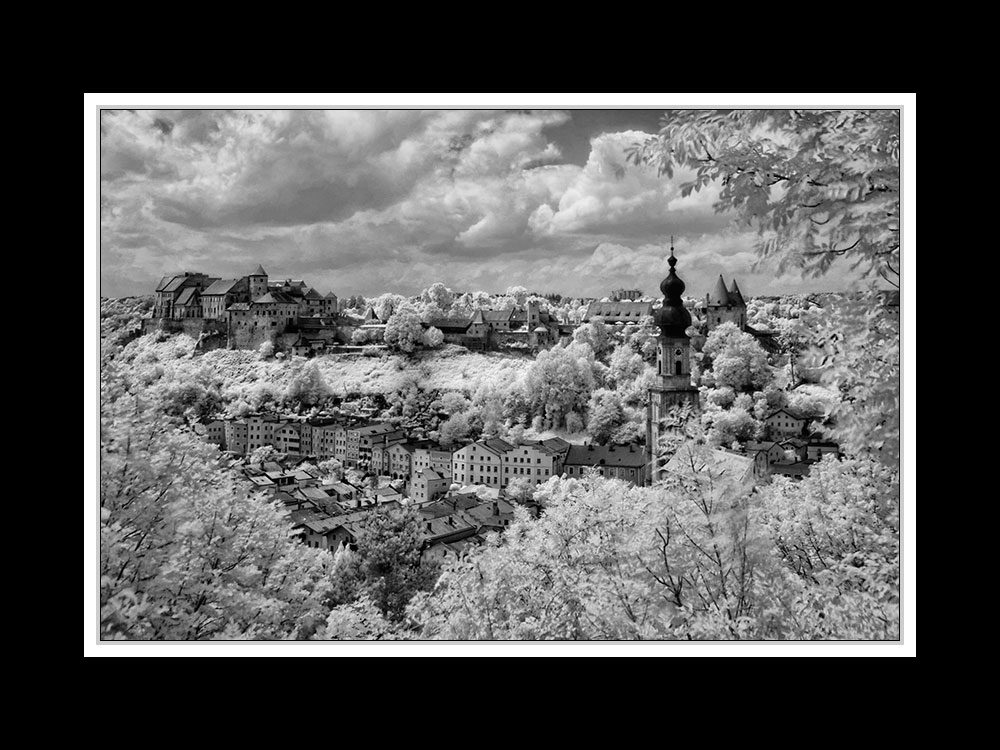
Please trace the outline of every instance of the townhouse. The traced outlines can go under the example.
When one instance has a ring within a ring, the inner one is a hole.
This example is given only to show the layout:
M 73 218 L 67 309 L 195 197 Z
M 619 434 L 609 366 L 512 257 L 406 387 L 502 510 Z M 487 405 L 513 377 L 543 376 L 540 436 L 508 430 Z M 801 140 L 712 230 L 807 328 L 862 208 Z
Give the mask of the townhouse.
M 594 471 L 607 478 L 620 479 L 634 485 L 641 486 L 645 484 L 647 463 L 644 451 L 635 445 L 600 445 L 587 444 L 570 446 L 563 464 L 563 475 L 569 477 L 579 477 L 590 471 Z

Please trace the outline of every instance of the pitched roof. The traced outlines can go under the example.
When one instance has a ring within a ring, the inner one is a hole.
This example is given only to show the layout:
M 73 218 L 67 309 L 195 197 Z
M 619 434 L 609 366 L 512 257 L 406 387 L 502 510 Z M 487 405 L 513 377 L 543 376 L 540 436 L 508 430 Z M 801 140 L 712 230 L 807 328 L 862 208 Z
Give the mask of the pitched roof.
M 325 295 L 325 299 L 337 299 L 337 295 L 335 295 L 332 291 L 327 293 L 327 295 Z
M 175 302 L 176 305 L 184 305 L 197 303 L 198 299 L 198 289 L 195 287 L 189 287 L 184 289 L 177 298 Z
M 181 288 L 184 283 L 189 277 L 185 275 L 179 275 L 171 278 L 169 282 L 161 289 L 156 291 L 172 292 Z
M 594 445 L 571 445 L 563 462 L 563 466 L 602 466 L 632 468 L 639 468 L 647 462 L 644 451 L 636 446 Z
M 726 286 L 721 273 L 716 283 L 708 297 L 708 305 L 713 306 L 729 306 L 733 304 L 730 298 L 729 292 Z
M 436 317 L 429 320 L 425 325 L 428 327 L 433 327 L 437 328 L 443 332 L 456 333 L 463 333 L 468 329 L 470 322 L 468 319 L 459 317 Z
M 202 291 L 203 296 L 214 295 L 223 295 L 231 292 L 234 287 L 240 283 L 243 279 L 220 279 L 211 284 L 203 293 Z
M 735 279 L 734 279 L 729 291 L 729 296 L 731 303 L 736 306 L 745 307 L 746 304 L 737 283 Z
M 310 287 L 303 295 L 304 299 L 322 300 L 323 298 L 314 288 Z
M 552 437 L 539 442 L 543 445 L 554 452 L 561 453 L 568 451 L 572 444 L 560 437 Z
M 513 445 L 499 438 L 495 438 L 479 442 L 480 445 L 484 445 L 495 451 L 502 453 L 510 450 L 514 448 Z
M 264 295 L 253 300 L 253 304 L 295 304 L 295 300 L 289 295 L 283 292 L 272 291 L 267 293 Z
M 483 316 L 486 322 L 500 322 L 507 321 L 512 317 L 513 309 L 509 309 L 498 311 L 483 311 Z
M 263 269 L 262 265 L 259 264 L 255 270 L 249 276 L 267 276 L 267 272 Z
M 251 304 L 242 302 L 231 304 L 227 309 L 227 311 L 232 311 L 249 310 Z
M 398 428 L 389 423 L 377 423 L 355 428 L 359 435 L 365 436 L 381 435 L 398 431 Z
M 332 493 L 339 496 L 344 495 L 350 495 L 356 493 L 356 488 L 351 485 L 340 482 L 332 482 L 334 483 L 320 485 L 317 489 L 321 490 L 328 495 Z
M 644 317 L 652 314 L 652 302 L 620 301 L 622 302 L 592 302 L 588 307 L 583 320 L 588 323 L 594 317 L 608 318 L 615 320 L 631 319 L 637 322 Z
M 796 409 L 789 407 L 783 407 L 785 408 L 778 409 L 768 414 L 766 419 L 768 419 L 779 414 L 784 413 L 798 420 L 806 420 L 807 418 L 803 413 Z

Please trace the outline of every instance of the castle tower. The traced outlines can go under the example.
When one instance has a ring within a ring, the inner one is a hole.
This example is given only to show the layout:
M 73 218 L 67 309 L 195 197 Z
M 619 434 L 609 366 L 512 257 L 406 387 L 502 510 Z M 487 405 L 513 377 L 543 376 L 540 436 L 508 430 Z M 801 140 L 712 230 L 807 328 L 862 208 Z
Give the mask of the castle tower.
M 534 301 L 526 303 L 527 327 L 530 332 L 540 325 L 540 307 L 538 303 Z
M 744 331 L 746 324 L 746 303 L 734 278 L 731 288 L 727 288 L 721 274 L 718 280 L 710 293 L 706 294 L 705 307 L 705 316 L 709 332 L 722 323 L 731 322 Z
M 268 275 L 261 265 L 258 265 L 254 272 L 248 276 L 250 301 L 252 301 L 267 294 L 268 290 Z
M 658 338 L 657 367 L 657 377 L 655 385 L 650 388 L 647 414 L 646 447 L 650 470 L 647 475 L 652 484 L 660 479 L 662 471 L 657 465 L 657 448 L 662 431 L 661 421 L 673 407 L 688 403 L 695 409 L 699 409 L 699 391 L 691 382 L 690 357 L 690 340 L 685 330 L 692 324 L 691 313 L 685 308 L 681 297 L 686 285 L 675 273 L 676 259 L 671 241 L 670 271 L 659 287 L 664 295 L 662 306 L 654 312 L 653 318 L 661 333 Z
M 737 318 L 732 321 L 743 331 L 746 327 L 746 303 L 743 297 L 735 279 L 734 279 L 730 288 L 729 293 L 730 300 Z

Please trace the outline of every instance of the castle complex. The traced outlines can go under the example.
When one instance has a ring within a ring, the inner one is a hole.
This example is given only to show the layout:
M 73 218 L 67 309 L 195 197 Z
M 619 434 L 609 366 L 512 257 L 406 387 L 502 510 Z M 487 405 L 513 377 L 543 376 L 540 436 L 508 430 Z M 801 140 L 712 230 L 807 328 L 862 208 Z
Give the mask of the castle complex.
M 338 297 L 331 292 L 323 296 L 300 280 L 291 279 L 271 281 L 261 265 L 248 275 L 234 279 L 213 278 L 201 273 L 185 273 L 163 277 L 155 289 L 156 299 L 151 321 L 156 326 L 166 328 L 164 321 L 186 323 L 183 330 L 225 334 L 228 345 L 240 348 L 257 345 L 280 336 L 299 334 L 306 329 L 329 329 L 332 338 L 336 328 L 333 319 L 338 313 Z

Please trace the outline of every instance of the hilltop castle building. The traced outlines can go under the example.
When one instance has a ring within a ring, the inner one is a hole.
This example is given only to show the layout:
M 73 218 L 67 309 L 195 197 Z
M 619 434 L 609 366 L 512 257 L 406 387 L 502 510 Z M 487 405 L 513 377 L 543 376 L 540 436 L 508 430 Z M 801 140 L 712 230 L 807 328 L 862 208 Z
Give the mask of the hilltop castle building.
M 228 345 L 240 348 L 256 345 L 287 333 L 316 328 L 336 328 L 323 322 L 338 314 L 338 298 L 332 292 L 323 296 L 300 280 L 291 279 L 271 281 L 261 265 L 249 274 L 236 279 L 222 279 L 189 272 L 163 277 L 155 290 L 156 300 L 152 315 L 154 321 L 189 321 L 193 325 L 200 323 L 204 329 L 226 334 Z
M 699 390 L 691 383 L 690 355 L 691 343 L 686 331 L 692 324 L 691 314 L 684 306 L 681 296 L 685 289 L 685 283 L 676 275 L 675 268 L 677 262 L 672 244 L 669 261 L 670 271 L 660 285 L 660 289 L 664 296 L 662 306 L 653 312 L 654 322 L 659 328 L 657 359 L 657 381 L 650 389 L 647 410 L 646 448 L 649 465 L 648 477 L 652 484 L 662 478 L 663 468 L 658 465 L 657 448 L 662 432 L 662 420 L 673 407 L 688 404 L 695 409 L 699 409 Z

